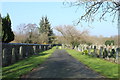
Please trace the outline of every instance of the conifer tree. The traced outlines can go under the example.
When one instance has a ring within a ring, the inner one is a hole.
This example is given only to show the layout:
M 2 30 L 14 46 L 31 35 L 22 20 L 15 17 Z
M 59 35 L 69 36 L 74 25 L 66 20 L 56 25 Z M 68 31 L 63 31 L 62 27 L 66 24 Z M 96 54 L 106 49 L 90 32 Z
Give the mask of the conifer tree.
M 11 28 L 11 22 L 9 14 L 7 14 L 7 16 L 2 18 L 2 42 L 7 43 L 8 43 L 14 40 L 14 34 Z
M 39 31 L 41 35 L 42 34 L 44 33 L 47 34 L 48 38 L 48 40 L 49 41 L 45 42 L 49 44 L 52 43 L 54 38 L 52 37 L 54 36 L 53 31 L 51 28 L 51 26 L 50 22 L 49 22 L 47 17 L 42 17 L 42 18 L 39 25 L 40 25 Z
M 0 43 L 2 40 L 2 18 L 0 13 Z

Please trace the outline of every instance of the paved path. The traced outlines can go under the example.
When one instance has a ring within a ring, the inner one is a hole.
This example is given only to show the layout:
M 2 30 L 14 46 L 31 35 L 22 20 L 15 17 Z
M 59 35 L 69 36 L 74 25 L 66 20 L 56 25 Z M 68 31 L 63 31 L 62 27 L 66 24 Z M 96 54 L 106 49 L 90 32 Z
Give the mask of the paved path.
M 48 58 L 47 61 L 40 65 L 40 67 L 34 70 L 28 74 L 23 76 L 25 78 L 99 78 L 104 77 L 95 72 L 90 69 L 83 64 L 72 57 L 64 50 L 55 50 L 55 52 L 51 55 L 52 56 Z

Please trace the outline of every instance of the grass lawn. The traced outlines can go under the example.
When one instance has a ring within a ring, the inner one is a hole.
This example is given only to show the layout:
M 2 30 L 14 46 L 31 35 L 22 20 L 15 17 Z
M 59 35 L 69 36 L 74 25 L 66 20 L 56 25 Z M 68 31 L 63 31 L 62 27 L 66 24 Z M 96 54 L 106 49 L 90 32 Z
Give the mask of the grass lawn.
M 45 51 L 39 53 L 39 55 L 34 55 L 29 58 L 25 59 L 14 64 L 9 66 L 5 67 L 2 68 L 2 78 L 18 78 L 22 75 L 27 73 L 31 71 L 32 69 L 37 67 L 42 63 L 54 52 L 55 48 L 52 48 L 52 49 Z
M 93 70 L 108 78 L 118 78 L 118 64 L 112 63 L 102 59 L 88 56 L 89 55 L 82 55 L 81 52 L 75 51 L 77 50 L 66 49 L 68 53 L 78 60 L 79 61 L 80 61 L 86 65 Z

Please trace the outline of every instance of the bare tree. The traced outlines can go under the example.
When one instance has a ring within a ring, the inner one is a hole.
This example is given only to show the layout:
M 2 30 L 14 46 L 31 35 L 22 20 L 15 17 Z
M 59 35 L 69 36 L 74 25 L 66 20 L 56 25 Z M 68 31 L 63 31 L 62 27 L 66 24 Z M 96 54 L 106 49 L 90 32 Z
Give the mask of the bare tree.
M 62 26 L 57 26 L 55 29 L 62 34 L 62 35 L 66 41 L 67 44 L 71 44 L 73 47 L 74 49 L 75 46 L 80 44 L 81 40 L 83 40 L 84 36 L 89 32 L 87 30 L 80 32 L 82 31 L 77 30 L 74 26 L 69 25 L 66 25 Z M 60 40 L 61 40 L 61 39 L 60 38 Z
M 64 5 L 68 5 L 67 4 L 71 7 L 73 6 L 84 7 L 85 12 L 79 19 L 77 23 L 78 24 L 83 20 L 87 22 L 92 22 L 96 19 L 94 18 L 99 18 L 100 22 L 102 20 L 106 20 L 106 15 L 110 14 L 111 17 L 113 17 L 112 21 L 113 23 L 115 19 L 117 18 L 119 19 L 117 19 L 119 24 L 120 20 L 119 17 L 120 19 L 120 0 L 115 0 L 117 1 L 113 0 L 115 1 L 101 0 L 78 0 L 75 2 L 64 2 Z
M 46 44 L 44 43 L 48 42 L 48 35 L 44 33 L 40 33 L 42 34 L 39 34 L 38 40 L 40 41 L 37 41 L 41 44 Z
M 36 24 L 26 24 L 28 25 L 24 24 L 20 24 L 18 27 L 17 31 L 18 30 L 19 31 L 15 32 L 16 37 L 15 35 L 15 41 L 21 43 L 37 43 L 37 39 L 39 35 L 39 32 Z
M 111 22 L 117 21 L 118 22 L 117 27 L 118 25 L 118 37 L 120 34 L 120 0 L 77 0 L 74 2 L 64 2 L 63 4 L 68 6 L 70 7 L 75 6 L 79 7 L 76 9 L 78 10 L 80 6 L 81 7 L 85 10 L 82 12 L 84 12 L 82 16 L 79 17 L 77 22 L 76 25 L 81 24 L 82 26 L 82 21 L 84 21 L 88 23 L 88 26 L 90 22 L 91 23 L 98 19 L 100 21 L 104 20 L 105 22 L 107 19 L 108 15 L 110 16 L 111 20 Z M 104 38 L 100 39 L 96 37 L 90 36 L 88 37 L 94 37 L 92 38 L 89 38 L 90 41 L 91 39 L 94 43 L 96 43 L 96 42 L 99 43 L 103 44 L 104 42 L 107 38 L 106 39 Z M 118 40 L 118 45 L 119 47 L 120 37 L 117 38 Z M 92 39 L 94 38 L 98 40 L 96 40 L 96 41 L 93 40 Z M 117 42 L 116 37 L 115 40 Z
M 36 24 L 21 24 L 17 27 L 18 29 L 17 30 L 19 31 L 15 32 L 15 42 L 20 43 L 35 43 L 42 44 L 46 42 L 48 42 L 48 38 L 47 34 L 43 33 L 39 33 L 39 29 Z

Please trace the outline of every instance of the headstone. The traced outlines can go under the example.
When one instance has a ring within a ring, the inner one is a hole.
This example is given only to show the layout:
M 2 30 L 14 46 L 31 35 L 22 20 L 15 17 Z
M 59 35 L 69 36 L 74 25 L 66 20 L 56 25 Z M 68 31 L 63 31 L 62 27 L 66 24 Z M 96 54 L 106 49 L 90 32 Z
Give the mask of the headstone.
M 111 50 L 113 49 L 109 48 L 108 51 L 108 56 L 110 59 L 111 55 Z
M 91 50 L 89 45 L 88 47 L 88 55 L 91 55 L 90 49 Z
M 102 58 L 103 52 L 103 47 L 100 47 L 100 52 L 99 57 Z
M 97 57 L 97 50 L 95 45 L 94 47 L 94 51 L 93 56 L 96 57 Z
M 113 49 L 112 48 L 111 57 L 115 58 L 115 49 Z
M 94 49 L 96 49 L 96 46 L 94 46 Z
M 118 61 L 119 55 L 120 48 L 116 48 L 116 58 Z
M 106 48 L 105 47 L 103 54 L 103 58 L 107 58 L 108 53 Z

